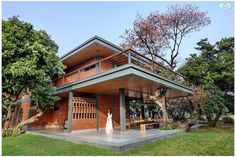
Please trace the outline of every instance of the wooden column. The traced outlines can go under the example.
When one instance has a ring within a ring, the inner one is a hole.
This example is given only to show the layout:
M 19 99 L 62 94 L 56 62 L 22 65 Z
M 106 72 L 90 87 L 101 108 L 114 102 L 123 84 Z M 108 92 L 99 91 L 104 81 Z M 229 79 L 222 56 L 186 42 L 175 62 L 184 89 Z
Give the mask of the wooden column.
M 72 131 L 72 112 L 73 98 L 73 91 L 69 91 L 68 104 L 68 122 L 67 131 L 70 132 Z
M 126 115 L 125 100 L 125 90 L 126 89 L 122 88 L 120 89 L 119 90 L 120 105 L 120 129 L 121 131 L 125 131 L 126 129 Z

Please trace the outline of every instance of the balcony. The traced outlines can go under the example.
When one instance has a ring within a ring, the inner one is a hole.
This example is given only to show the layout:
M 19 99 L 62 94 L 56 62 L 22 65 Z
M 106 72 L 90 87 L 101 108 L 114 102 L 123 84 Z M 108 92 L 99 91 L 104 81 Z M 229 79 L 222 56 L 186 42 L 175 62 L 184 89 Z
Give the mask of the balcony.
M 75 82 L 94 75 L 100 74 L 121 66 L 128 64 L 133 64 L 142 68 L 157 75 L 161 76 L 178 84 L 191 88 L 193 88 L 193 86 L 192 82 L 182 75 L 171 70 L 167 68 L 162 65 L 157 63 L 146 57 L 130 49 L 117 53 L 105 58 L 80 68 L 73 71 L 57 78 L 53 80 L 54 86 L 58 87 Z

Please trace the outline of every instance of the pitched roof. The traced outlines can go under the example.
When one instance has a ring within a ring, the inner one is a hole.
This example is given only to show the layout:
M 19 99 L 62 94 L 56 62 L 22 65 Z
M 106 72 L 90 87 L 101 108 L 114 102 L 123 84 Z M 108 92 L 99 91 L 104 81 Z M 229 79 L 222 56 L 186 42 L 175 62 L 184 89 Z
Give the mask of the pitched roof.
M 102 43 L 107 46 L 111 47 L 117 51 L 121 51 L 124 50 L 120 47 L 100 37 L 96 35 L 95 36 L 89 39 L 83 43 L 73 49 L 62 56 L 59 58 L 62 60 L 64 60 L 70 56 L 78 52 L 80 52 L 78 51 L 82 48 L 84 48 L 96 42 L 98 42 Z

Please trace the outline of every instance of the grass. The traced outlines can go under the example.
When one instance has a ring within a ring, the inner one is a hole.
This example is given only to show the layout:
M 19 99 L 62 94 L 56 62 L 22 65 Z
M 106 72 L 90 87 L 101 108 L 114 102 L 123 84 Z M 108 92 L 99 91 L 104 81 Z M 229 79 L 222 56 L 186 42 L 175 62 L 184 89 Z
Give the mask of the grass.
M 40 136 L 30 135 L 25 134 L 15 137 L 9 137 L 3 138 L 2 145 L 2 154 L 9 156 L 13 155 L 16 156 L 33 156 L 38 155 L 42 156 L 47 155 L 58 155 L 56 156 L 62 155 L 66 156 L 71 155 L 104 155 L 102 156 L 111 155 L 127 155 L 150 156 L 154 155 L 156 156 L 167 155 L 171 156 L 173 155 L 177 156 L 196 155 L 217 155 L 228 156 L 226 155 L 234 156 L 234 131 L 232 126 L 219 126 L 215 128 L 206 128 L 173 137 L 167 139 L 163 139 L 152 143 L 147 144 L 144 146 L 131 151 L 125 153 L 119 154 L 109 149 L 99 148 L 92 146 L 84 144 L 76 144 L 68 142 L 61 141 Z
M 202 129 L 195 131 L 182 135 L 177 136 L 167 139 L 160 140 L 156 142 L 149 144 L 148 144 L 143 147 L 126 153 L 126 155 L 137 155 L 148 156 L 146 155 L 153 156 L 151 155 L 160 156 L 166 156 L 164 155 L 173 156 L 193 156 L 191 155 L 199 156 L 203 155 L 214 156 L 233 156 L 234 154 L 234 134 L 233 127 L 225 126 L 220 126 L 222 127 L 212 128 L 208 128 Z

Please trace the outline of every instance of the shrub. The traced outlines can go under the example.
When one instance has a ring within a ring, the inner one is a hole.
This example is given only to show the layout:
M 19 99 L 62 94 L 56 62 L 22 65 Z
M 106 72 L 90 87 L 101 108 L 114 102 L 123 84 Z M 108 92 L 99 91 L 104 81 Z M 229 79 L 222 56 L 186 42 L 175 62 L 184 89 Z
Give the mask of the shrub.
M 14 135 L 13 134 L 13 129 L 3 129 L 2 132 L 2 137 L 6 137 Z
M 2 132 L 2 137 L 16 136 L 21 134 L 25 132 L 19 128 L 9 128 L 7 129 L 3 129 Z
M 223 117 L 222 120 L 224 123 L 228 123 L 233 124 L 234 123 L 234 119 L 231 117 Z
M 168 125 L 164 125 L 164 126 L 159 129 L 161 130 L 170 130 L 174 129 L 170 126 L 172 125 L 166 124 Z
M 180 123 L 170 123 L 166 125 L 164 125 L 164 126 L 159 129 L 161 130 L 167 130 L 180 129 L 184 129 L 184 125 Z

